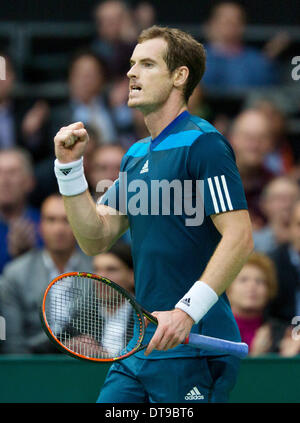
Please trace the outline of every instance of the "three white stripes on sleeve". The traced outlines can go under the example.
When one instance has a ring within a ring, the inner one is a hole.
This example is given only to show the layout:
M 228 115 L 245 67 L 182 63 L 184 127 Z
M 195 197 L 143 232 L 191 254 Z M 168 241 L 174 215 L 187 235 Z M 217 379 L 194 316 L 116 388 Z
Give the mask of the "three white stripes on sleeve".
M 221 211 L 224 212 L 228 210 L 233 210 L 233 208 L 226 181 L 225 175 L 221 175 L 221 178 L 220 176 L 221 181 L 220 181 L 218 176 L 216 176 L 212 179 L 213 178 L 208 178 L 208 183 L 213 203 L 215 211 L 215 213 L 220 213 L 220 211 L 219 205 L 220 203 L 221 208 Z M 224 200 L 224 197 L 221 189 L 221 185 L 222 185 L 225 195 L 225 199 Z M 227 205 L 226 207 L 225 203 L 226 198 Z M 215 191 L 214 185 L 215 184 L 216 189 Z M 218 200 L 219 200 L 219 204 L 218 205 Z

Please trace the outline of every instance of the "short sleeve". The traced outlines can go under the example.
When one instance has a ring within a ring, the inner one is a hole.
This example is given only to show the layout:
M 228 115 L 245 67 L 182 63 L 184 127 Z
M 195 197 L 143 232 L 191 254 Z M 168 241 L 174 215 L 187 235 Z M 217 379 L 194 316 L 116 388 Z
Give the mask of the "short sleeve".
M 204 187 L 204 203 L 205 213 L 207 216 L 229 211 L 243 209 L 248 209 L 244 191 L 240 175 L 236 164 L 234 152 L 226 139 L 220 133 L 210 133 L 201 135 L 190 147 L 188 158 L 188 167 L 192 178 L 202 182 Z

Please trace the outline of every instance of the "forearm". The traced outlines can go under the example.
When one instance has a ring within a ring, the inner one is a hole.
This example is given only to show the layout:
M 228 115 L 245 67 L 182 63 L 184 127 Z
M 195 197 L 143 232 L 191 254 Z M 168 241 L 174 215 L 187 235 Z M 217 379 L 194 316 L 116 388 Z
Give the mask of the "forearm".
M 88 190 L 82 193 L 75 196 L 63 196 L 64 200 L 64 203 L 68 219 L 79 245 L 84 252 L 89 255 L 93 255 L 103 251 L 110 246 L 112 239 L 112 234 L 108 224 L 104 216 L 100 216 L 97 211 L 96 206 Z
M 228 234 L 224 234 L 218 246 L 199 279 L 207 284 L 216 292 L 218 296 L 222 294 L 236 277 L 242 268 L 252 250 L 252 243 L 247 234 L 241 234 L 240 236 Z
M 248 213 L 246 210 L 220 214 L 211 217 L 216 228 L 222 236 L 221 240 L 202 274 L 180 301 L 176 304 L 175 308 L 179 308 L 191 316 L 196 323 L 200 321 L 203 317 L 218 300 L 218 298 L 228 287 L 235 278 L 242 268 L 253 248 L 252 228 Z

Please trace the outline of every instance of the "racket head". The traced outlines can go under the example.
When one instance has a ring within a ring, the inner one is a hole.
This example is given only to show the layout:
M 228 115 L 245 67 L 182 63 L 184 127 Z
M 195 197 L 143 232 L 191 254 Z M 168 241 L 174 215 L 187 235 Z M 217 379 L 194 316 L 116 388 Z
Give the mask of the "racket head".
M 142 343 L 145 333 L 145 328 L 144 313 L 134 297 L 123 288 L 111 280 L 89 272 L 69 272 L 60 275 L 50 282 L 43 295 L 40 310 L 40 315 L 43 328 L 48 337 L 60 351 L 73 357 L 82 360 L 86 360 L 96 362 L 115 362 L 125 358 L 146 347 Z M 121 321 L 121 329 L 125 330 L 125 339 L 119 354 L 103 352 L 100 340 L 95 334 L 101 335 L 100 331 L 97 332 L 99 306 L 103 311 L 103 302 L 109 305 L 113 308 L 116 303 L 125 304 L 129 310 L 129 318 L 133 315 L 133 323 L 129 322 L 129 326 L 125 326 Z M 79 305 L 80 313 L 84 309 L 83 313 L 89 328 L 88 334 L 82 332 L 81 326 L 85 326 L 83 321 L 71 319 L 71 313 L 68 317 L 70 319 L 64 323 L 70 328 L 63 333 L 57 334 L 55 328 L 57 313 L 53 312 L 53 305 L 51 306 L 51 297 L 53 293 L 57 296 L 56 301 L 60 306 L 60 312 L 64 312 L 58 299 L 64 294 L 61 288 L 63 283 L 65 284 L 64 289 L 68 289 L 68 297 L 63 300 L 67 303 L 69 311 L 73 306 L 73 311 L 76 316 L 76 308 L 81 300 L 85 301 Z M 90 345 L 89 354 L 83 353 L 79 347 L 80 343 L 88 345 L 87 341 L 80 341 L 74 346 L 71 341 L 85 335 L 89 337 L 92 335 L 95 338 L 92 347 Z M 97 284 L 93 293 L 92 303 L 89 297 L 81 291 L 85 290 L 84 282 L 91 281 Z M 106 298 L 103 300 L 103 288 L 105 288 Z M 114 294 L 114 299 L 110 301 L 110 294 Z M 94 317 L 92 312 L 97 309 L 97 313 Z M 72 331 L 78 335 L 71 337 Z M 98 297 L 99 291 L 99 287 L 101 296 Z M 73 284 L 75 280 L 75 291 Z M 130 341 L 132 346 L 128 347 Z M 85 308 L 81 305 L 86 304 Z M 132 336 L 132 339 L 126 339 Z M 94 353 L 90 352 L 94 349 Z

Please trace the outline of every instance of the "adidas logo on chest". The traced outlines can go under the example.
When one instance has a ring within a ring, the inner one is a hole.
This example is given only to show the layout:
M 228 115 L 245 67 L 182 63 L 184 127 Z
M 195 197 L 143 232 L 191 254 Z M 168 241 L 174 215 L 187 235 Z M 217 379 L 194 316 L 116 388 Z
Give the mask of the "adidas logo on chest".
M 149 160 L 147 160 L 144 164 L 140 172 L 140 174 L 145 173 L 149 171 Z

